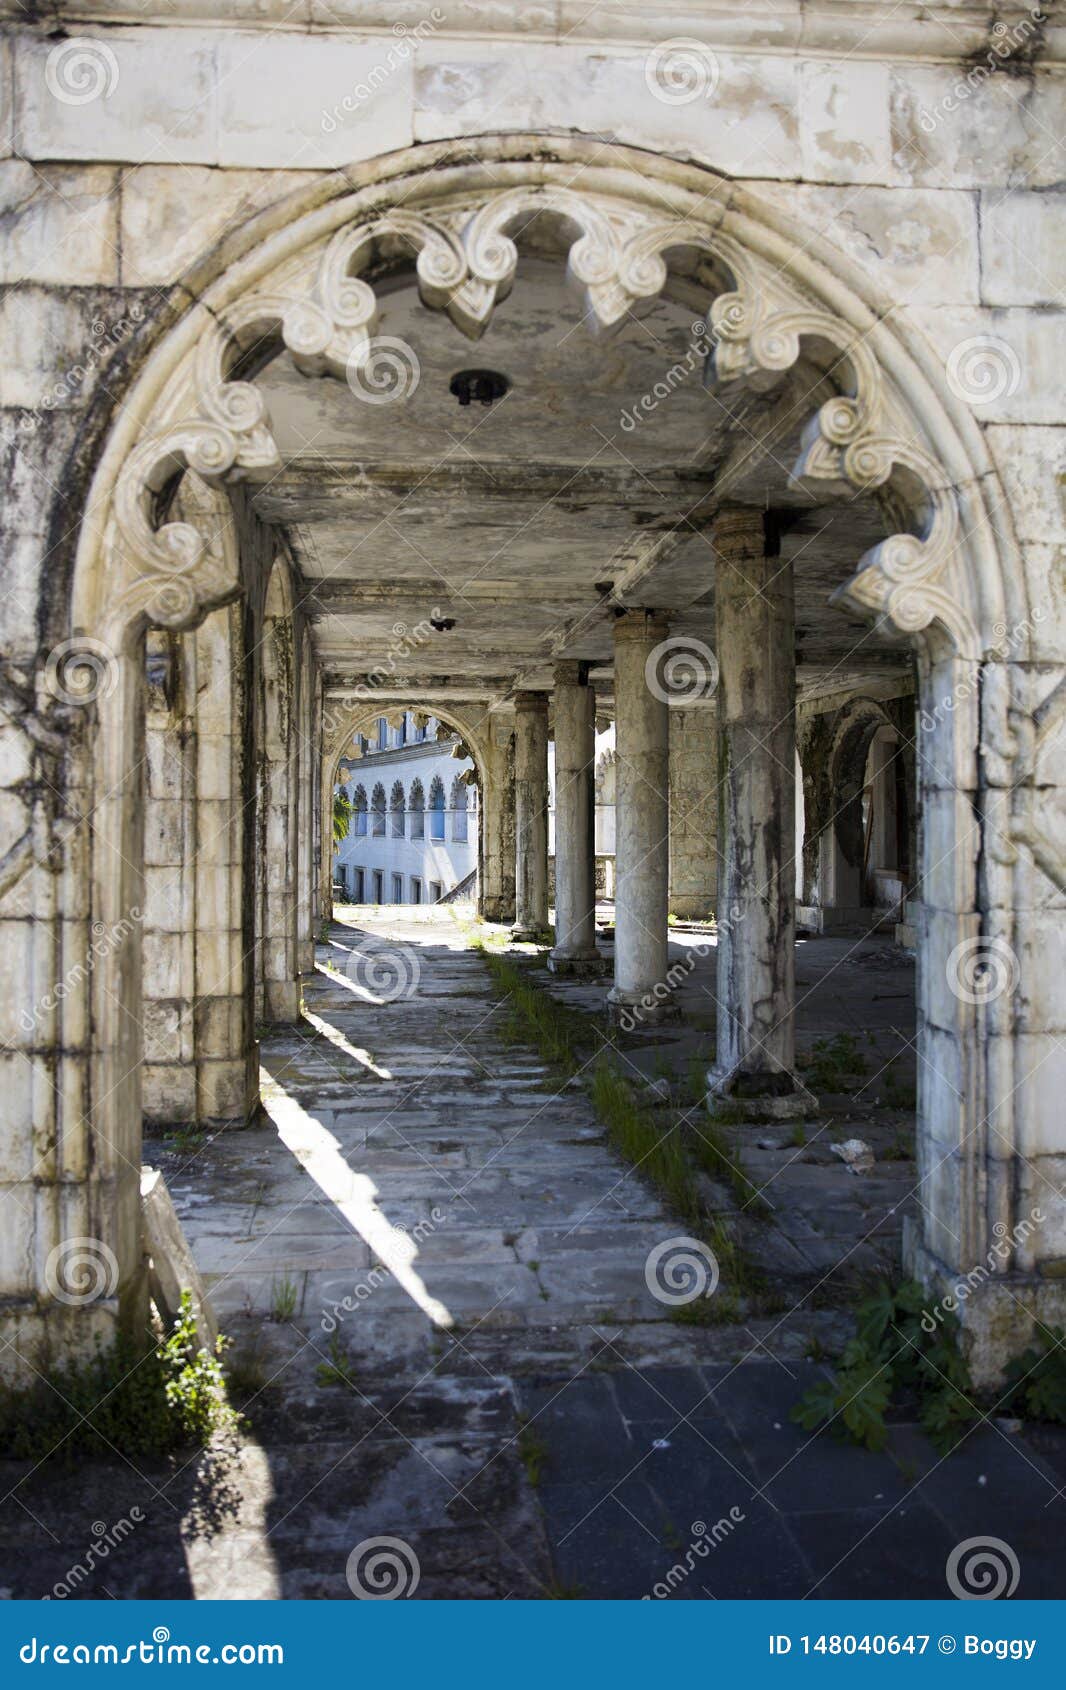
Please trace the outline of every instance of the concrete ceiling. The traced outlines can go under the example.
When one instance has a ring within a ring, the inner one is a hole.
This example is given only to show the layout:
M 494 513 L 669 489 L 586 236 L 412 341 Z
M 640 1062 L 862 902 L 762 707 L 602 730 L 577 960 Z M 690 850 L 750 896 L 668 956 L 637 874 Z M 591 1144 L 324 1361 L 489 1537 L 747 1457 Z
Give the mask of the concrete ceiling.
M 585 658 L 602 671 L 597 687 L 609 700 L 612 603 L 670 610 L 672 631 L 714 642 L 714 557 L 707 529 L 721 497 L 791 509 L 782 555 L 795 561 L 800 696 L 908 676 L 909 654 L 827 606 L 827 596 L 885 530 L 871 500 L 819 507 L 786 486 L 800 428 L 828 388 L 810 364 L 774 392 L 707 393 L 693 331 L 700 312 L 683 298 L 650 300 L 609 338 L 592 332 L 557 260 L 528 256 L 481 342 L 471 344 L 443 315 L 424 309 L 409 278 L 379 283 L 379 335 L 407 343 L 418 363 L 404 397 L 372 403 L 341 381 L 305 379 L 283 358 L 260 375 L 285 468 L 253 496 L 260 517 L 284 528 L 301 572 L 328 691 L 338 695 L 387 665 L 387 695 L 415 702 L 420 691 L 503 702 L 516 687 L 549 687 L 555 657 Z M 459 405 L 448 389 L 453 373 L 475 366 L 506 374 L 511 390 L 491 407 Z M 451 630 L 430 631 L 429 618 L 452 620 Z M 678 292 L 700 299 L 692 283 L 681 283 Z

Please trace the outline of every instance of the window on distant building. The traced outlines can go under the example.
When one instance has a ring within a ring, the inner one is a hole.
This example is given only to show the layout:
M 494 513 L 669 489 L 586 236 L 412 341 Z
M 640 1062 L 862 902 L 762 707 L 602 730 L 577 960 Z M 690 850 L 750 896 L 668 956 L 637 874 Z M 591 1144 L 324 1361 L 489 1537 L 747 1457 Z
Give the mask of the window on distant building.
M 469 788 L 461 776 L 457 776 L 452 786 L 451 800 L 452 814 L 452 841 L 463 842 L 468 841 L 468 806 Z
M 422 904 L 422 882 L 420 878 L 413 876 L 411 878 L 411 904 Z
M 386 798 L 384 787 L 379 783 L 374 787 L 371 804 L 371 837 L 384 837 L 386 833 Z
M 378 719 L 377 726 L 377 746 L 379 750 L 387 749 L 388 745 L 388 725 L 386 719 L 383 717 Z
M 429 802 L 430 816 L 430 839 L 436 841 L 443 841 L 445 837 L 446 798 L 443 784 L 439 776 L 435 776 L 431 782 Z
M 392 901 L 396 904 L 402 904 L 404 901 L 404 878 L 402 874 L 394 873 L 392 877 Z
M 360 785 L 355 790 L 353 801 L 352 831 L 355 837 L 365 837 L 367 832 L 367 795 L 364 787 Z
M 398 781 L 393 785 L 390 801 L 391 838 L 403 838 L 405 834 L 405 803 L 403 785 Z
M 431 881 L 429 887 L 429 901 L 434 904 L 441 899 L 443 889 L 441 883 L 435 881 Z
M 421 781 L 417 779 L 412 783 L 409 798 L 410 820 L 410 838 L 415 839 L 423 839 L 425 835 L 425 808 L 424 789 Z
M 384 877 L 382 871 L 373 871 L 373 902 L 377 905 L 381 905 L 384 900 Z
M 354 903 L 361 904 L 365 901 L 364 878 L 364 870 L 357 867 L 351 870 L 352 880 L 352 897 Z

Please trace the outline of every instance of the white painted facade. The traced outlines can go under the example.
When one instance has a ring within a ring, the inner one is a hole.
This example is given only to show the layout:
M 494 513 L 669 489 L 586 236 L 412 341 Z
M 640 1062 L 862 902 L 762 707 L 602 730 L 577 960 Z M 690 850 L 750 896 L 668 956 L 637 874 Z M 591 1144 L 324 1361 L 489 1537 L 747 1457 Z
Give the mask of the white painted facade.
M 373 904 L 416 904 L 437 902 L 477 869 L 479 812 L 473 761 L 453 755 L 457 738 L 438 739 L 438 720 L 407 711 L 395 726 L 380 717 L 369 737 L 360 736 L 357 757 L 342 765 L 340 786 L 353 804 L 349 834 L 334 855 L 334 879 L 349 902 Z

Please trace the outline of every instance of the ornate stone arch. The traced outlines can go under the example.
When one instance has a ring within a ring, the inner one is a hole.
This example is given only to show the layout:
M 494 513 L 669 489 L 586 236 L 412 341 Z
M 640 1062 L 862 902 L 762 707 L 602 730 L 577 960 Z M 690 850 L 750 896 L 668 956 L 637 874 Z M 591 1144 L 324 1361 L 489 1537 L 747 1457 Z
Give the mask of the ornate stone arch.
M 589 321 L 609 333 L 634 303 L 668 288 L 675 254 L 695 255 L 714 346 L 709 381 L 771 387 L 813 346 L 829 346 L 835 388 L 809 416 L 791 478 L 820 497 L 874 493 L 897 527 L 863 554 L 835 595 L 842 604 L 917 644 L 922 702 L 958 695 L 958 708 L 935 716 L 921 748 L 944 787 L 943 815 L 954 787 L 972 797 L 984 830 L 981 926 L 993 940 L 1012 936 L 1013 869 L 1021 846 L 1061 875 L 1055 850 L 1032 820 L 1033 747 L 1041 731 L 996 644 L 1000 627 L 1028 628 L 1028 605 L 1005 498 L 980 430 L 966 405 L 952 395 L 930 346 L 825 238 L 797 234 L 784 216 L 712 171 L 641 151 L 559 136 L 507 135 L 409 149 L 360 167 L 355 190 L 347 174 L 305 190 L 267 212 L 184 279 L 189 308 L 146 335 L 137 374 L 117 410 L 80 519 L 67 631 L 74 640 L 104 641 L 116 658 L 116 687 L 97 709 L 89 750 L 94 808 L 92 917 L 114 926 L 123 921 L 136 888 L 115 863 L 137 860 L 138 833 L 132 804 L 139 701 L 138 646 L 145 622 L 182 629 L 241 590 L 240 561 L 225 491 L 273 470 L 279 455 L 255 376 L 256 360 L 280 351 L 307 372 L 339 375 L 373 366 L 376 298 L 368 276 L 413 260 L 422 301 L 475 339 L 515 280 L 517 225 L 538 216 L 561 233 L 569 276 L 582 293 Z M 92 983 L 92 1131 L 115 1167 L 135 1150 L 139 1104 L 124 982 L 138 979 L 132 938 L 98 970 Z M 988 1139 L 978 1120 L 986 1097 L 994 1098 L 1000 1139 L 1013 1132 L 1010 1040 L 1001 1038 L 958 1128 L 961 1258 L 979 1260 L 988 1233 L 978 1192 Z M 977 901 L 973 864 L 939 872 L 942 950 Z M 967 1066 L 979 1065 L 975 1016 L 962 1006 L 947 1036 Z M 982 1019 L 982 1040 L 1012 1032 L 1010 1005 L 1000 999 Z M 479 771 L 505 769 L 505 752 L 486 734 Z M 1023 634 L 1012 654 L 1023 662 L 1029 647 Z M 504 845 L 507 828 L 482 826 Z M 327 744 L 322 783 L 334 775 Z
M 593 323 L 610 331 L 634 303 L 663 291 L 675 253 L 696 254 L 708 289 L 707 318 L 713 340 L 712 381 L 770 386 L 795 364 L 805 342 L 832 347 L 841 391 L 820 404 L 808 422 L 792 479 L 820 492 L 887 490 L 894 477 L 916 490 L 915 531 L 892 534 L 861 557 L 839 597 L 907 636 L 940 628 L 958 655 L 979 656 L 982 630 L 1002 615 L 1024 613 L 1020 583 L 1007 585 L 998 553 L 1006 542 L 983 442 L 964 406 L 955 403 L 928 355 L 857 286 L 847 264 L 822 240 L 796 242 L 775 214 L 713 173 L 614 147 L 597 163 L 582 143 L 553 144 L 557 161 L 522 159 L 517 137 L 480 143 L 484 160 L 447 164 L 448 148 L 426 148 L 382 162 L 378 183 L 334 198 L 300 218 L 259 220 L 264 238 L 204 287 L 202 301 L 154 352 L 134 390 L 131 414 L 95 479 L 92 545 L 103 546 L 122 610 L 179 625 L 225 585 L 201 524 L 159 517 L 160 496 L 183 468 L 215 486 L 271 473 L 279 459 L 261 392 L 244 374 L 241 361 L 277 347 L 306 372 L 344 375 L 373 366 L 377 297 L 362 271 L 412 260 L 422 300 L 476 339 L 513 285 L 518 255 L 512 231 L 533 216 L 551 220 L 567 248 L 567 268 Z M 87 573 L 79 553 L 78 584 Z

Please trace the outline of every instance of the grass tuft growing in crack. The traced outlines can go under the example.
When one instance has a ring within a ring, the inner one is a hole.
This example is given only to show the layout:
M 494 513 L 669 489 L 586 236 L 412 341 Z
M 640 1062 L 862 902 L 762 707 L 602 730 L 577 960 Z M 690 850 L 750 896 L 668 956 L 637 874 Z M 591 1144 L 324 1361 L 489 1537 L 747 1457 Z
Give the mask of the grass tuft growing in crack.
M 508 958 L 489 951 L 480 938 L 472 943 L 485 962 L 496 989 L 504 1004 L 504 1014 L 496 1030 L 515 1042 L 532 1042 L 542 1056 L 566 1077 L 571 1077 L 600 1049 L 611 1042 L 608 1032 L 592 1018 L 561 1004 L 531 980 L 527 971 Z
M 703 1113 L 673 1111 L 667 1125 L 664 1108 L 642 1101 L 628 1077 L 620 1070 L 613 1031 L 589 1015 L 562 1004 L 536 982 L 526 966 L 489 951 L 475 939 L 474 944 L 486 963 L 496 991 L 506 1005 L 502 1029 L 505 1037 L 532 1044 L 559 1075 L 571 1078 L 582 1068 L 591 1075 L 586 1090 L 615 1150 L 653 1187 L 696 1236 L 708 1243 L 725 1269 L 732 1288 L 730 1296 L 715 1296 L 713 1312 L 703 1314 L 715 1323 L 740 1317 L 739 1298 L 757 1299 L 764 1280 L 745 1255 L 731 1223 L 711 1213 L 706 1198 L 705 1173 L 728 1184 L 747 1216 L 763 1218 L 771 1212 L 716 1125 Z
M 664 1132 L 653 1110 L 636 1102 L 630 1085 L 618 1070 L 605 1062 L 598 1063 L 593 1073 L 590 1094 L 594 1109 L 607 1128 L 612 1142 L 623 1157 L 637 1167 L 682 1217 L 696 1225 L 705 1219 L 704 1208 L 678 1123 Z

